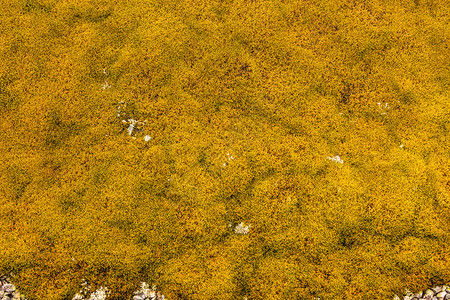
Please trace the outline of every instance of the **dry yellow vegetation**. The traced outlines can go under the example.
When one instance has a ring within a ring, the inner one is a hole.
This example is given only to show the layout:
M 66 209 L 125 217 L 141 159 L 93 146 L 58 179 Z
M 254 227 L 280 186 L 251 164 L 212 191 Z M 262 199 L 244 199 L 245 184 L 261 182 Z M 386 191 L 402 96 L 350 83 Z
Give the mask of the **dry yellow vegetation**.
M 0 14 L 0 273 L 16 273 L 15 283 L 28 299 L 69 300 L 78 290 L 82 278 L 111 289 L 111 299 L 128 299 L 141 281 L 153 282 L 170 299 L 338 299 L 389 299 L 407 289 L 418 291 L 450 281 L 450 122 L 450 7 L 446 0 L 252 0 L 95 0 L 2 0 Z M 233 229 L 238 223 L 249 224 L 248 234 L 236 234 Z M 141 131 L 130 127 L 129 120 L 147 121 Z

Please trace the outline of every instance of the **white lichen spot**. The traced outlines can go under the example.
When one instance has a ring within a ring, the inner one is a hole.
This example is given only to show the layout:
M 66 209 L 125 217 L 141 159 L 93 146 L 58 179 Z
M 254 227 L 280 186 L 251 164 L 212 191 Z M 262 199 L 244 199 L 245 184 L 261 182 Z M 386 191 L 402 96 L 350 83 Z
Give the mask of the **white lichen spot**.
M 227 153 L 228 159 L 229 160 L 233 160 L 236 158 L 234 156 L 229 153 Z
M 108 88 L 111 88 L 111 85 L 105 80 L 104 84 L 101 85 L 101 88 L 104 90 Z
M 134 295 L 133 299 L 165 299 L 164 295 L 161 295 L 159 291 L 158 293 L 156 290 L 156 286 L 154 284 L 151 289 L 149 287 L 147 283 L 143 282 L 141 282 L 141 286 L 140 290 L 134 292 L 135 296 Z
M 96 291 L 97 292 L 91 293 L 89 300 L 105 300 L 109 293 L 108 289 L 103 287 L 99 287 L 101 288 Z
M 146 135 L 144 138 L 145 141 L 147 142 L 152 138 L 148 135 Z
M 132 124 L 130 124 L 127 130 L 128 130 L 128 134 L 131 135 L 133 131 L 134 127 L 134 125 Z
M 106 298 L 109 294 L 110 293 L 106 287 L 100 287 L 97 291 L 93 292 L 87 300 L 105 300 Z M 82 288 L 82 290 L 73 297 L 72 300 L 83 300 L 85 299 L 83 295 L 87 295 L 91 287 L 86 281 L 87 280 L 83 279 L 83 283 L 81 284 Z
M 328 160 L 332 160 L 333 162 L 337 162 L 343 164 L 343 160 L 340 158 L 341 157 L 337 155 L 333 157 L 328 156 L 327 158 Z
M 243 222 L 240 223 L 236 226 L 234 230 L 236 234 L 248 234 L 249 230 L 251 227 L 251 225 L 246 226 L 245 227 Z
M 381 113 L 381 115 L 385 115 L 387 110 L 390 108 L 388 104 L 389 103 L 385 103 L 384 105 L 381 103 L 376 103 L 378 104 L 378 108 Z

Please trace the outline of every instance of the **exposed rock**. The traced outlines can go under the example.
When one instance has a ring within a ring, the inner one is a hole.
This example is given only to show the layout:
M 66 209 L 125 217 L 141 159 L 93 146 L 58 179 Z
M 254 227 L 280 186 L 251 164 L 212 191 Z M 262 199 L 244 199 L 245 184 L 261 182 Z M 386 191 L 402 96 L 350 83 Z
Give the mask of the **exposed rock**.
M 11 284 L 8 283 L 8 284 L 3 285 L 3 290 L 7 293 L 13 293 L 11 292 L 15 291 L 15 286 Z
M 403 299 L 404 300 L 450 300 L 450 291 L 448 287 L 449 286 L 444 285 L 442 286 L 438 286 L 431 288 L 428 289 L 424 292 L 417 293 L 413 298 L 410 298 L 411 293 L 407 290 L 405 291 L 405 295 Z M 395 300 L 400 300 L 400 298 L 396 295 L 395 294 L 394 299 Z
M 333 157 L 328 156 L 327 158 L 328 160 L 332 160 L 333 162 L 337 162 L 343 164 L 343 160 L 340 158 L 341 157 L 337 155 Z
M 6 276 L 7 275 L 4 275 L 0 276 L 0 300 L 26 300 L 24 296 L 19 293 L 16 289 L 16 288 Z M 11 276 L 13 276 L 12 273 Z
M 448 294 L 444 291 L 440 291 L 442 292 L 437 293 L 436 297 L 440 300 L 444 299 L 444 297 Z
M 236 234 L 248 234 L 249 232 L 249 230 L 251 226 L 252 225 L 244 226 L 244 222 L 243 224 L 242 222 L 236 226 L 234 230 Z

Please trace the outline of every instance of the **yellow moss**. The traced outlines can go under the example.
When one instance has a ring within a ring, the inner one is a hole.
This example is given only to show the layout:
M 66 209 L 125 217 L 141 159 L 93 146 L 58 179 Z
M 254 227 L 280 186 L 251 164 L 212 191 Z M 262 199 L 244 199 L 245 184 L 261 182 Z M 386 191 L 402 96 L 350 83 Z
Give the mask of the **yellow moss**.
M 389 298 L 407 288 L 421 290 L 430 285 L 450 281 L 446 249 L 431 249 L 431 243 L 445 243 L 448 239 L 449 175 L 448 162 L 448 41 L 450 28 L 446 20 L 449 10 L 446 1 L 374 1 L 370 2 L 328 1 L 182 1 L 78 1 L 29 0 L 17 2 L 8 0 L 1 7 L 0 43 L 0 229 L 0 261 L 0 272 L 16 272 L 18 285 L 30 299 L 60 299 L 73 297 L 80 279 L 87 276 L 97 286 L 109 284 L 116 299 L 136 288 L 140 281 L 155 282 L 169 299 L 304 298 L 342 299 Z M 147 120 L 142 132 L 127 133 L 129 119 Z M 248 234 L 236 234 L 233 227 L 241 223 L 251 225 Z M 117 117 L 119 102 L 125 113 Z M 330 159 L 339 155 L 343 163 Z

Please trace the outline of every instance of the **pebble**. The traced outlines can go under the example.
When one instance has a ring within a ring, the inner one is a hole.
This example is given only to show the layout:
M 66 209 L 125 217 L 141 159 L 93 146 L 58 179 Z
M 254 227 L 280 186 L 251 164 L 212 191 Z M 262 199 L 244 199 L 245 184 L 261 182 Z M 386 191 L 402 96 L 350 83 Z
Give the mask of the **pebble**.
M 249 232 L 249 228 L 250 230 L 251 226 L 252 225 L 244 226 L 244 222 L 243 224 L 242 222 L 236 226 L 234 230 L 236 234 L 248 234 Z
M 131 123 L 128 128 L 128 134 L 131 135 L 133 131 L 134 127 L 133 123 L 132 125 Z

